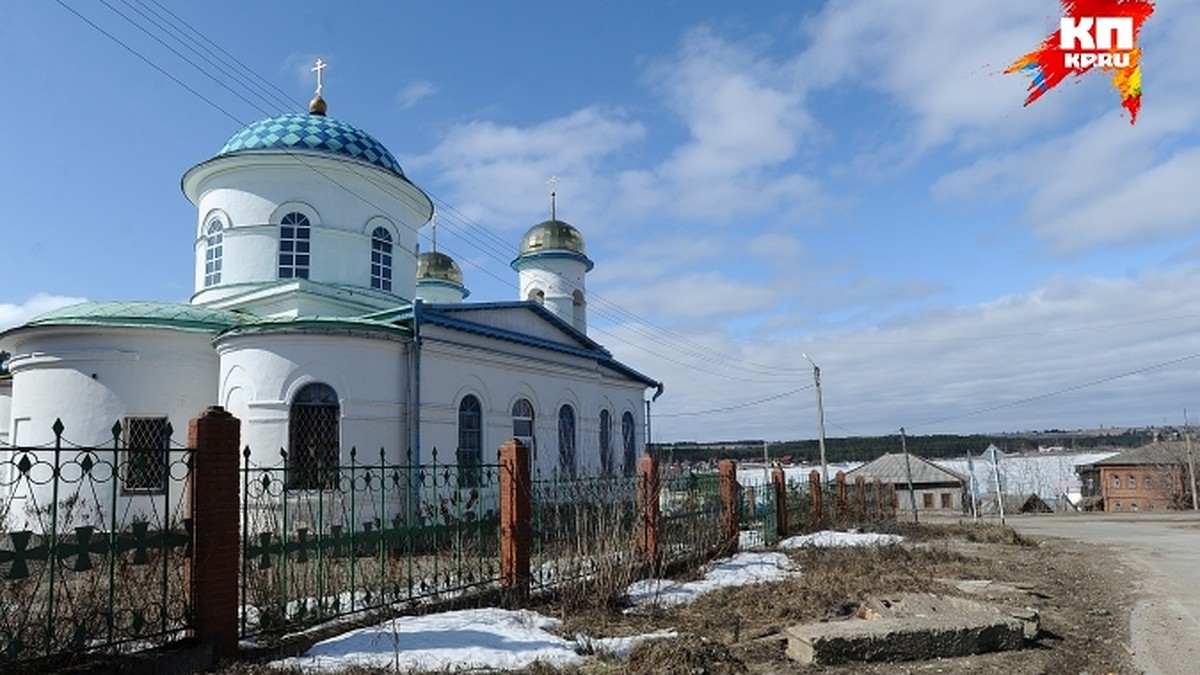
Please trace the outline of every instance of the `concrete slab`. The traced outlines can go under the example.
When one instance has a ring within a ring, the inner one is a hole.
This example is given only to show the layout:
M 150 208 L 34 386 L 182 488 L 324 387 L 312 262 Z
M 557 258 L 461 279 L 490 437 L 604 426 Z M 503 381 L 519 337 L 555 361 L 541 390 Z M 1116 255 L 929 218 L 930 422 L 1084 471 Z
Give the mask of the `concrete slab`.
M 797 625 L 785 630 L 788 656 L 799 663 L 826 665 L 857 661 L 903 661 L 962 656 L 993 651 L 1019 649 L 1039 630 L 1036 612 L 1018 617 L 1001 608 L 965 599 L 924 594 L 912 594 L 890 599 L 870 599 L 861 605 L 853 618 L 832 622 Z

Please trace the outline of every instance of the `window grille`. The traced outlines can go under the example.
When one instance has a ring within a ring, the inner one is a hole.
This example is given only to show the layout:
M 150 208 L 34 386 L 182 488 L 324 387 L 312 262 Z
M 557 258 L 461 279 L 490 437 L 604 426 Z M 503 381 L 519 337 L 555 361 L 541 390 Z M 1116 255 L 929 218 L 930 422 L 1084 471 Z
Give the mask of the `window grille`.
M 340 456 L 339 431 L 340 405 L 335 391 L 324 383 L 311 383 L 301 388 L 291 404 L 289 414 L 289 446 L 287 472 L 287 488 L 301 490 L 328 490 L 338 486 Z
M 562 475 L 572 477 L 576 476 L 576 461 L 575 414 L 573 408 L 569 405 L 564 405 L 559 409 L 558 422 L 559 460 L 559 470 Z
M 220 283 L 223 260 L 223 224 L 220 218 L 213 217 L 209 222 L 206 229 L 205 271 L 204 286 L 208 287 Z
M 459 469 L 458 477 L 459 487 L 477 487 L 480 483 L 480 467 L 482 463 L 482 411 L 479 399 L 472 395 L 468 395 L 461 400 L 458 413 L 458 437 L 457 460 Z
M 279 248 L 279 275 L 280 279 L 295 278 L 309 278 L 311 228 L 309 219 L 303 213 L 291 212 L 281 218 Z
M 534 432 L 534 407 L 527 399 L 520 399 L 513 404 L 511 415 L 513 427 L 512 436 L 527 444 L 530 450 L 531 463 L 536 466 L 537 456 L 537 450 Z
M 125 448 L 125 460 L 123 466 L 123 488 L 126 493 L 154 494 L 163 492 L 166 488 L 167 468 L 167 450 L 169 446 L 169 427 L 167 417 L 126 417 L 122 429 Z
M 599 437 L 601 468 L 602 474 L 606 476 L 613 475 L 612 430 L 612 424 L 611 413 L 606 409 L 600 410 L 599 423 Z
M 386 291 L 392 291 L 393 241 L 391 233 L 385 227 L 376 227 L 372 234 L 371 247 L 371 288 Z
M 632 475 L 636 470 L 636 463 L 637 459 L 636 452 L 635 425 L 632 413 L 627 411 L 622 416 L 623 465 L 623 470 L 626 475 Z

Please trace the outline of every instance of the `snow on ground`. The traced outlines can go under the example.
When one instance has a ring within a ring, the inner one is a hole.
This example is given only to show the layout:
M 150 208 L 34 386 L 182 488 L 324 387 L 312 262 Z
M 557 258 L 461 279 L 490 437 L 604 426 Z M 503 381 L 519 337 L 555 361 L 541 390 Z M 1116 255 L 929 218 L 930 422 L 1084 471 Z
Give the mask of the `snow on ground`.
M 709 565 L 706 575 L 700 580 L 688 582 L 677 582 L 665 579 L 647 579 L 636 582 L 628 588 L 629 601 L 635 608 L 646 605 L 663 607 L 691 603 L 703 594 L 724 587 L 745 585 L 783 579 L 799 573 L 786 555 L 778 552 L 740 553 L 731 558 L 716 561 Z
M 779 543 L 779 547 L 786 549 L 809 547 L 836 547 L 882 545 L 894 544 L 903 541 L 903 537 L 897 535 L 867 532 L 862 534 L 856 531 L 843 532 L 828 530 L 787 538 Z
M 335 671 L 353 665 L 391 668 L 402 672 L 413 669 L 438 671 L 507 670 L 524 668 L 539 660 L 559 667 L 580 664 L 584 659 L 581 653 L 607 653 L 625 659 L 634 646 L 642 640 L 675 637 L 673 630 L 621 638 L 592 638 L 579 634 L 572 641 L 553 634 L 560 621 L 528 610 L 513 611 L 487 608 L 412 617 L 402 617 L 371 627 L 354 630 L 316 644 L 303 655 L 274 662 L 279 667 L 296 666 L 309 671 Z M 663 606 L 692 602 L 699 594 L 721 588 L 781 579 L 798 573 L 784 553 L 743 553 L 711 563 L 704 579 L 683 584 L 661 579 L 646 580 L 629 586 L 629 597 L 635 605 L 653 603 Z

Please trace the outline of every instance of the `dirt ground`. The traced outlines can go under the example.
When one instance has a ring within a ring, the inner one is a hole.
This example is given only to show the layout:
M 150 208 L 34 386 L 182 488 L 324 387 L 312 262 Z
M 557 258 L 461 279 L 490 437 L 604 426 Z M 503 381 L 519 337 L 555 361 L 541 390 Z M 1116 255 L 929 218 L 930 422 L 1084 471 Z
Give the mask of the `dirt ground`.
M 581 669 L 585 673 L 779 673 L 799 671 L 817 673 L 995 673 L 1018 674 L 1049 673 L 1092 674 L 1141 672 L 1134 665 L 1129 631 L 1133 573 L 1112 548 L 1060 539 L 1018 535 L 997 526 L 900 526 L 907 545 L 851 549 L 809 549 L 792 554 L 803 574 L 790 580 L 721 591 L 703 597 L 693 605 L 632 617 L 613 610 L 559 607 L 539 608 L 546 614 L 560 613 L 566 634 L 581 632 L 594 636 L 630 634 L 670 628 L 679 632 L 680 639 L 646 643 L 635 649 L 627 663 L 597 661 Z M 1032 608 L 1040 611 L 1042 632 L 1022 650 L 917 662 L 801 667 L 785 657 L 782 631 L 786 626 L 809 621 L 840 620 L 868 596 L 882 597 L 903 592 L 933 592 Z

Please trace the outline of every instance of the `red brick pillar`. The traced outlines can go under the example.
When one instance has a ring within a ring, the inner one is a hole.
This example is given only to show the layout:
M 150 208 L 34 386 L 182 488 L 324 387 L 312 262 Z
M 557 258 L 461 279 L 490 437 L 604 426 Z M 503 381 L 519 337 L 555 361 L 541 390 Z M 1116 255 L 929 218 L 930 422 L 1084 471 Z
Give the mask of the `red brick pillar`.
M 857 499 L 856 519 L 860 525 L 868 522 L 868 514 L 867 495 L 865 479 L 862 474 L 857 474 L 854 480 Z
M 888 502 L 890 506 L 890 516 L 893 520 L 897 518 L 899 501 L 899 496 L 894 484 L 888 484 L 887 490 L 888 488 L 889 497 Z
M 843 471 L 838 471 L 834 478 L 837 485 L 837 506 L 838 522 L 844 526 L 848 520 L 848 494 L 847 489 L 846 476 Z
M 811 500 L 811 506 L 812 526 L 815 528 L 821 526 L 823 519 L 823 487 L 820 474 L 816 470 L 812 470 L 809 476 Z
M 774 494 L 775 514 L 777 529 L 777 536 L 782 539 L 788 537 L 788 522 L 786 477 L 782 467 L 774 467 L 771 473 L 771 481 Z
M 723 460 L 719 463 L 720 485 L 720 495 L 723 506 L 722 517 L 722 544 L 728 551 L 736 551 L 738 547 L 740 520 L 739 486 L 737 480 L 735 463 L 731 460 Z
M 199 642 L 212 645 L 215 660 L 236 658 L 238 646 L 239 533 L 240 511 L 239 461 L 240 421 L 219 406 L 212 406 L 188 423 L 188 446 L 194 449 L 192 474 L 189 485 L 191 517 L 193 528 L 192 555 L 185 570 L 193 613 L 192 633 Z
M 637 493 L 638 529 L 637 540 L 639 548 L 645 557 L 647 563 L 655 572 L 659 569 L 661 562 L 660 533 L 660 505 L 659 501 L 660 487 L 659 462 L 656 457 L 646 454 L 637 461 Z
M 882 482 L 880 478 L 875 478 L 873 481 L 873 485 L 875 494 L 876 520 L 880 522 L 884 521 L 884 491 Z
M 500 521 L 501 585 L 520 598 L 527 596 L 531 577 L 531 552 L 532 546 L 531 523 L 532 512 L 531 503 L 530 454 L 528 446 L 518 439 L 511 438 L 500 447 Z

